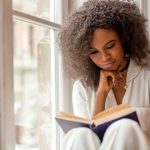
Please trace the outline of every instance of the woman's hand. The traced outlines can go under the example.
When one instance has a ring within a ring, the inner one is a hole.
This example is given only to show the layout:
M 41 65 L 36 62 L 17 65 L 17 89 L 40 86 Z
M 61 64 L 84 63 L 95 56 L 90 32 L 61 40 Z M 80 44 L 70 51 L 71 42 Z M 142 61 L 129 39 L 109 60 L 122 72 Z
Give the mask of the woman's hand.
M 111 89 L 115 86 L 118 86 L 119 83 L 123 77 L 121 73 L 120 72 L 108 71 L 101 70 L 100 73 L 100 77 L 99 84 L 98 88 L 96 92 L 96 98 L 95 105 L 93 111 L 93 116 L 94 116 L 98 113 L 104 110 L 105 106 L 105 103 L 107 95 L 110 90 Z
M 121 73 L 120 72 L 110 71 L 106 71 L 102 70 L 101 69 L 100 74 L 99 86 L 96 93 L 97 95 L 102 92 L 107 94 L 110 90 L 111 89 L 115 86 L 119 86 L 118 85 L 122 78 L 123 77 Z

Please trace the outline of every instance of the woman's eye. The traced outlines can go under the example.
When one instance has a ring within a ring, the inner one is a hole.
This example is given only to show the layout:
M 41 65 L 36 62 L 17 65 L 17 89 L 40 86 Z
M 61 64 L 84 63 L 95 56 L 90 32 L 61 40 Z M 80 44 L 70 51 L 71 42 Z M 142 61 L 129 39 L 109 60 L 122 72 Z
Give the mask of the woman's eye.
M 106 48 L 109 49 L 113 48 L 115 45 L 115 43 L 111 43 L 109 44 L 108 44 Z
M 90 55 L 95 54 L 99 51 L 95 49 L 91 49 L 90 51 Z

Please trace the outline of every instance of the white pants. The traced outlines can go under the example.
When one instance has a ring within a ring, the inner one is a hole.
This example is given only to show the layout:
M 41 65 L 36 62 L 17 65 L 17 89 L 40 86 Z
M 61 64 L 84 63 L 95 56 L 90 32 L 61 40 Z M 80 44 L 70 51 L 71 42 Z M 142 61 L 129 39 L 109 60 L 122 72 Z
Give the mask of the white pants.
M 77 128 L 72 130 L 67 133 L 65 137 L 61 148 L 63 148 L 60 150 L 150 150 L 150 142 L 143 132 L 142 131 L 138 124 L 136 122 L 129 119 L 124 119 L 117 121 L 110 126 L 108 128 L 105 133 L 104 138 L 103 136 L 103 140 L 101 143 L 97 135 L 91 130 L 87 128 L 81 127 L 83 128 Z

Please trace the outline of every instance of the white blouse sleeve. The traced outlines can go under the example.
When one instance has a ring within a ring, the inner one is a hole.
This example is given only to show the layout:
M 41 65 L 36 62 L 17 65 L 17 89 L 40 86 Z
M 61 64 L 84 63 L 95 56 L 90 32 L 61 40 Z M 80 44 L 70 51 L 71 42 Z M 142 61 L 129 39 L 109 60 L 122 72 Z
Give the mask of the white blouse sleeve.
M 74 113 L 75 115 L 87 118 L 89 118 L 88 108 L 87 103 L 87 99 L 85 91 L 85 89 L 80 81 L 79 80 L 75 82 L 73 86 L 72 99 L 73 103 L 72 101 L 73 105 Z

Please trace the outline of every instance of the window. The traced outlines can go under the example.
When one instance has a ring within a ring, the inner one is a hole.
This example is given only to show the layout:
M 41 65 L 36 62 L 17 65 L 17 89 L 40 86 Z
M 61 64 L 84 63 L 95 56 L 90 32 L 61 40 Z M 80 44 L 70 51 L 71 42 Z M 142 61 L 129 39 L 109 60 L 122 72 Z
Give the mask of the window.
M 44 146 L 46 150 L 47 149 L 56 149 L 56 142 L 55 136 L 56 134 L 54 118 L 57 107 L 58 98 L 56 97 L 58 86 L 58 82 L 55 81 L 58 80 L 58 63 L 56 66 L 55 62 L 57 58 L 56 38 L 55 36 L 57 31 L 59 27 L 58 21 L 59 20 L 55 21 L 55 16 L 54 8 L 56 1 L 50 0 L 41 0 L 37 1 L 31 0 L 14 0 L 13 3 L 14 12 L 13 25 L 14 33 L 13 31 L 14 43 L 14 58 L 13 56 L 14 64 L 14 96 L 15 104 L 14 108 L 15 114 L 15 127 L 16 143 L 15 150 L 32 150 L 43 149 Z M 47 21 L 47 23 L 52 23 L 49 25 L 45 24 L 41 18 Z M 34 17 L 38 17 L 37 21 L 33 21 Z M 30 16 L 30 20 L 26 20 L 29 18 Z M 58 10 L 60 14 L 62 13 Z
M 150 1 L 146 0 L 135 0 L 135 1 L 138 5 L 141 11 L 141 13 L 145 14 L 144 15 L 148 20 L 147 26 L 148 28 L 149 34 L 150 32 L 150 14 L 149 16 L 150 12 L 149 14 L 150 10 L 149 12 L 150 8 L 149 10 L 150 6 Z
M 67 11 L 63 11 L 67 5 L 67 1 L 57 0 L 12 0 L 0 0 L 0 73 L 0 89 L 1 87 L 0 96 L 0 137 L 0 149 L 7 150 L 11 149 L 20 150 L 39 150 L 50 149 L 52 150 L 59 149 L 59 137 L 57 133 L 57 127 L 54 118 L 59 106 L 59 91 L 60 65 L 57 44 L 57 33 L 62 21 L 63 17 Z

